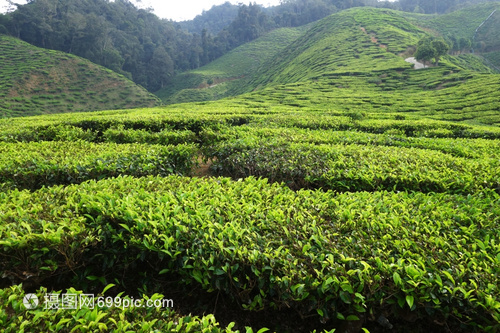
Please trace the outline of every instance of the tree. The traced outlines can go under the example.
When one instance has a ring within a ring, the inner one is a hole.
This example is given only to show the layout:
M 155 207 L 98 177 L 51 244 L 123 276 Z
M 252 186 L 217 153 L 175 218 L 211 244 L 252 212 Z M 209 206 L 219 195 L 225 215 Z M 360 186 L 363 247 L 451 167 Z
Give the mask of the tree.
M 427 61 L 428 62 L 434 59 L 436 65 L 438 65 L 439 61 L 442 56 L 446 55 L 450 47 L 443 39 L 439 39 L 432 37 L 425 37 L 418 42 L 416 52 L 414 56 L 419 61 L 423 61 L 425 66 Z
M 425 67 L 427 61 L 428 63 L 435 55 L 435 49 L 433 48 L 430 40 L 426 38 L 419 41 L 418 43 L 416 52 L 414 56 L 415 56 L 416 60 L 421 61 L 423 61 Z
M 174 70 L 174 65 L 172 60 L 170 56 L 163 47 L 157 47 L 154 51 L 151 59 L 149 63 L 148 74 L 148 89 L 151 91 L 156 91 L 164 87 L 170 80 L 173 74 Z
M 432 40 L 431 45 L 433 49 L 434 47 L 435 53 L 434 55 L 435 63 L 437 66 L 441 57 L 447 54 L 450 48 L 449 46 L 444 40 L 440 39 L 434 39 L 436 40 Z
M 458 48 L 460 52 L 463 52 L 470 51 L 470 50 L 472 46 L 471 40 L 463 37 L 460 37 L 458 41 Z
M 10 17 L 6 15 L 0 13 L 0 34 L 8 34 L 8 27 L 10 23 Z

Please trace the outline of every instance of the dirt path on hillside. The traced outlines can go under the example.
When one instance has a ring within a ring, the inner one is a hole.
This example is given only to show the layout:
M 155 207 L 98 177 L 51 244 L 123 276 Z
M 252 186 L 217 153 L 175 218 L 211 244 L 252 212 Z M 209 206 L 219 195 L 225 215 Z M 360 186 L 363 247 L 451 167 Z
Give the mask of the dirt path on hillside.
M 405 59 L 406 62 L 414 64 L 414 69 L 419 69 L 428 68 L 424 64 L 416 60 L 415 57 L 410 57 Z
M 386 49 L 387 49 L 387 45 L 383 44 L 381 44 L 374 33 L 368 33 L 364 27 L 360 27 L 363 33 L 364 33 L 370 36 L 371 41 L 376 44 L 380 47 Z M 422 63 L 416 60 L 415 57 L 410 57 L 405 59 L 406 62 L 414 64 L 414 69 L 421 69 L 429 67 L 427 66 L 426 66 Z
M 379 41 L 374 33 L 371 33 L 369 34 L 364 27 L 360 27 L 360 28 L 365 34 L 370 35 L 371 41 L 376 44 L 380 47 L 386 49 L 387 49 L 387 45 L 379 43 Z

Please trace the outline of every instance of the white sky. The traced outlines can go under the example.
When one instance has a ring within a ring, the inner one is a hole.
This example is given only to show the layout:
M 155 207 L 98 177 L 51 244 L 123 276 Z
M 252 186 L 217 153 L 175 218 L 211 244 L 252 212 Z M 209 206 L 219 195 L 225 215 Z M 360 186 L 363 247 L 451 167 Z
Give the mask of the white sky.
M 279 0 L 201 0 L 145 0 L 137 1 L 131 1 L 137 3 L 142 8 L 146 8 L 150 7 L 154 9 L 154 13 L 161 18 L 171 19 L 175 21 L 180 21 L 193 19 L 197 15 L 201 14 L 203 10 L 209 10 L 214 5 L 219 5 L 228 1 L 234 4 L 242 3 L 247 4 L 250 2 L 254 2 L 266 6 L 273 6 L 279 4 Z M 4 12 L 8 9 L 8 4 L 7 0 L 0 0 L 0 12 Z M 13 2 L 22 4 L 27 2 L 23 0 L 13 0 Z
M 151 7 L 154 9 L 154 13 L 160 17 L 175 20 L 173 21 L 191 20 L 197 15 L 201 14 L 203 10 L 209 10 L 214 5 L 219 5 L 229 1 L 227 0 L 142 0 L 142 6 L 147 7 Z M 279 5 L 279 0 L 256 0 L 252 1 L 265 6 Z M 236 4 L 240 3 L 247 4 L 251 1 L 248 0 L 244 1 L 240 0 L 229 0 L 231 3 Z

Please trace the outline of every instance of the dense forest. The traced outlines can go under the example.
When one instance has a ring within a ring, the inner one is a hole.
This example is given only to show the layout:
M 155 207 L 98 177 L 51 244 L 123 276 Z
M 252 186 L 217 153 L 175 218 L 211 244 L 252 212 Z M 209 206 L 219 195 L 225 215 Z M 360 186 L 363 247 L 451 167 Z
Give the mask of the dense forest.
M 0 14 L 0 33 L 9 34 L 37 46 L 71 53 L 88 59 L 124 75 L 153 92 L 158 90 L 170 83 L 175 73 L 197 68 L 210 62 L 238 46 L 253 40 L 275 28 L 300 26 L 315 21 L 340 10 L 360 6 L 385 7 L 415 12 L 434 13 L 444 13 L 469 3 L 484 2 L 484 0 L 401 0 L 397 2 L 370 0 L 283 0 L 279 6 L 266 8 L 254 3 L 235 5 L 228 3 L 214 7 L 188 22 L 175 22 L 159 18 L 150 11 L 137 8 L 127 0 L 32 0 L 25 5 L 17 5 L 17 10 L 4 15 Z
M 216 34 L 229 26 L 232 21 L 236 18 L 238 14 L 239 6 L 230 3 L 230 2 L 226 2 L 220 5 L 215 5 L 209 10 L 205 11 L 191 20 L 179 22 L 178 23 L 182 28 L 192 33 L 196 33 L 201 34 L 204 29 L 211 34 Z

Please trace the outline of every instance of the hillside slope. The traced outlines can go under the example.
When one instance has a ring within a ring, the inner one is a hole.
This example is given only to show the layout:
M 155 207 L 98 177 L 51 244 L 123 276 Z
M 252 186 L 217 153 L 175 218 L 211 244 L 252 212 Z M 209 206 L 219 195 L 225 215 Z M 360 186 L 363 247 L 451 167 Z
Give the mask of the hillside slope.
M 404 58 L 412 54 L 419 39 L 425 36 L 432 35 L 442 36 L 448 39 L 452 36 L 456 40 L 467 37 L 472 38 L 475 30 L 500 3 L 489 3 L 471 7 L 465 10 L 439 16 L 407 13 L 388 9 L 362 8 L 354 8 L 337 13 L 302 28 L 302 31 L 287 29 L 277 30 L 254 42 L 246 44 L 215 61 L 197 70 L 184 73 L 177 76 L 174 84 L 156 93 L 166 104 L 220 99 L 253 91 L 271 86 L 316 80 L 323 77 L 373 76 L 374 72 L 398 77 L 395 73 L 411 69 L 412 65 L 405 62 Z M 466 70 L 477 73 L 498 73 L 495 63 L 500 57 L 496 52 L 476 54 L 463 53 L 444 57 L 442 63 L 454 72 Z M 482 27 L 476 37 L 478 42 L 484 43 L 486 49 L 495 50 L 494 42 L 498 25 L 495 20 L 496 13 Z
M 472 39 L 477 28 L 494 10 L 500 8 L 500 2 L 490 2 L 472 6 L 443 15 L 430 15 L 410 13 L 401 13 L 413 23 L 431 30 L 435 33 L 445 36 L 447 35 L 456 37 L 457 39 L 462 37 Z
M 303 34 L 305 27 L 300 28 L 283 28 L 275 30 L 256 40 L 245 44 L 239 47 L 210 63 L 198 69 L 182 73 L 175 77 L 172 84 L 155 93 L 163 102 L 168 104 L 185 102 L 198 101 L 214 100 L 237 94 L 236 90 L 247 82 L 242 79 L 253 75 L 262 64 L 275 56 L 293 41 Z
M 248 93 L 235 98 L 229 103 L 275 110 L 292 107 L 303 110 L 330 112 L 352 116 L 357 119 L 385 119 L 393 117 L 404 119 L 415 119 L 416 115 L 434 119 L 500 126 L 500 115 L 498 106 L 500 79 L 480 58 L 470 54 L 444 57 L 440 65 L 417 71 L 403 59 L 412 52 L 412 47 L 422 37 L 429 33 L 409 22 L 400 12 L 380 9 L 358 8 L 335 14 L 318 22 L 282 52 L 261 67 L 245 88 Z
M 466 49 L 460 44 L 456 49 L 464 49 L 463 51 L 468 52 L 472 49 L 474 53 L 485 59 L 488 64 L 498 70 L 500 67 L 500 58 L 497 54 L 500 50 L 500 2 L 489 2 L 470 7 L 447 14 L 438 16 L 405 13 L 404 15 L 413 23 L 426 29 L 433 34 L 442 36 L 452 43 L 459 43 L 460 38 L 471 42 Z
M 155 106 L 160 103 L 156 97 L 124 77 L 81 58 L 60 52 L 38 48 L 17 39 L 0 34 L 0 101 L 0 117 L 24 116 L 48 113 L 73 112 Z
M 404 13 L 387 9 L 355 8 L 332 15 L 318 22 L 300 38 L 288 47 L 277 57 L 262 67 L 250 83 L 247 92 L 261 86 L 291 83 L 314 79 L 324 76 L 338 75 L 342 76 L 363 75 L 374 72 L 391 71 L 401 71 L 413 67 L 404 61 L 404 57 L 411 54 L 419 39 L 429 34 L 428 29 L 418 26 L 416 20 L 408 19 Z M 459 69 L 469 69 L 473 67 L 469 62 L 479 62 L 475 59 L 462 59 L 461 61 L 449 58 L 450 63 Z M 486 71 L 484 64 L 475 64 L 482 72 Z M 427 18 L 433 17 L 429 15 L 420 15 Z

